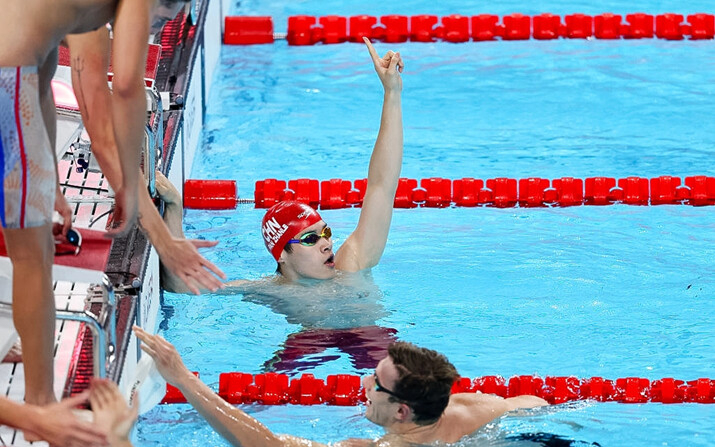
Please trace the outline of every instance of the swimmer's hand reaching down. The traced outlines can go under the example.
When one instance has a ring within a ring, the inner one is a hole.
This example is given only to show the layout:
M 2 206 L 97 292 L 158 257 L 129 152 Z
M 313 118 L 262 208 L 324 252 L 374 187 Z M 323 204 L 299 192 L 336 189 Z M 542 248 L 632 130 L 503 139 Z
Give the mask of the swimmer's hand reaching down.
M 157 231 L 153 233 L 160 233 L 162 237 L 155 238 L 153 242 L 159 254 L 162 266 L 162 286 L 167 290 L 181 293 L 190 292 L 199 295 L 201 287 L 214 292 L 224 287 L 221 279 L 226 279 L 225 274 L 216 266 L 205 258 L 198 252 L 197 248 L 214 247 L 219 241 L 212 241 L 184 238 L 182 223 L 183 206 L 179 192 L 164 175 L 157 171 L 155 185 L 159 196 L 165 204 L 164 217 L 164 223 L 169 232 Z
M 125 401 L 116 384 L 108 379 L 93 379 L 91 384 L 90 401 L 94 417 L 94 422 L 96 427 L 106 434 L 111 447 L 129 447 L 133 444 L 129 441 L 129 436 L 138 416 L 138 401 L 136 397 L 134 399 L 134 407 L 129 407 Z
M 54 207 L 56 212 L 60 215 L 62 224 L 61 225 L 61 235 L 66 236 L 68 231 L 71 227 L 72 222 L 73 214 L 72 210 L 62 192 L 58 183 L 56 188 L 55 197 L 55 202 Z
M 225 279 L 225 274 L 215 265 L 200 254 L 196 248 L 213 247 L 219 242 L 171 237 L 160 249 L 158 243 L 156 246 L 159 253 L 162 265 L 179 278 L 186 286 L 190 292 L 197 295 L 201 293 L 200 288 L 203 287 L 214 292 L 224 287 L 223 282 L 218 278 Z
M 136 223 L 138 214 L 138 190 L 136 189 L 122 187 L 115 192 L 115 203 L 112 218 L 112 225 L 107 233 L 108 237 L 120 237 L 126 235 L 129 231 L 133 229 Z

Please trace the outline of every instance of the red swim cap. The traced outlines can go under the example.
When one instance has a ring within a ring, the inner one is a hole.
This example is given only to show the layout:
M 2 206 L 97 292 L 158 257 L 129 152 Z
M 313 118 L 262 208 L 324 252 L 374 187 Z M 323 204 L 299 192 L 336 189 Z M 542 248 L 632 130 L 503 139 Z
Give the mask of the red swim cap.
M 289 240 L 306 228 L 318 222 L 322 219 L 318 212 L 308 205 L 294 201 L 282 201 L 270 208 L 266 213 L 262 221 L 262 233 L 266 247 L 276 260 L 278 260 L 285 246 Z

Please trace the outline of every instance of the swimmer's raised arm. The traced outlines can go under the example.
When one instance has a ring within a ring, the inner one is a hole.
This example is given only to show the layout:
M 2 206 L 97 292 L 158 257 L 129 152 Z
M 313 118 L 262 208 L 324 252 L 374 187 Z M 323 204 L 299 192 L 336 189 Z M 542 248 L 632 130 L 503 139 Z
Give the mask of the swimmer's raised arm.
M 380 127 L 369 164 L 367 189 L 357 227 L 341 247 L 336 255 L 336 268 L 345 271 L 357 271 L 375 266 L 380 260 L 386 244 L 390 226 L 396 190 L 402 165 L 403 139 L 401 100 L 402 80 L 400 74 L 405 66 L 399 53 L 389 51 L 381 59 L 368 39 L 364 39 L 376 71 L 384 89 L 384 96 Z

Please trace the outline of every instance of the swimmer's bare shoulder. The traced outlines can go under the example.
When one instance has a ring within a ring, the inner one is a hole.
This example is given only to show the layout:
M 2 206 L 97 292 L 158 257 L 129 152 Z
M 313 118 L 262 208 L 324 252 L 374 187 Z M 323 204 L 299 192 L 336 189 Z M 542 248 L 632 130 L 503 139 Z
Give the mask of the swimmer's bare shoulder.
M 250 280 L 242 279 L 229 281 L 224 284 L 225 287 L 217 292 L 220 294 L 232 294 L 256 292 L 271 286 L 276 285 L 280 282 L 280 279 L 275 276 L 263 278 L 256 280 Z
M 445 421 L 456 430 L 465 430 L 470 433 L 475 431 L 484 425 L 508 412 L 544 406 L 549 405 L 546 401 L 535 396 L 525 395 L 508 398 L 503 398 L 499 396 L 479 392 L 475 393 L 460 393 L 451 395 L 449 405 L 444 414 Z

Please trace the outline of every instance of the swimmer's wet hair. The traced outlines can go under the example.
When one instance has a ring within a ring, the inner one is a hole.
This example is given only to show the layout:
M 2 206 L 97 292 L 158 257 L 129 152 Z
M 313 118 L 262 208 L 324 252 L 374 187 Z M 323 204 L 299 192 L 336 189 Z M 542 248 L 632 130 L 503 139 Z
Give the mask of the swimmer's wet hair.
M 448 406 L 452 386 L 459 377 L 456 369 L 445 356 L 433 350 L 422 348 L 408 342 L 395 342 L 388 347 L 388 354 L 398 370 L 399 378 L 393 391 L 404 399 L 403 401 L 390 395 L 390 401 L 405 403 L 412 408 L 414 415 L 413 421 L 419 425 L 428 425 L 436 422 Z

